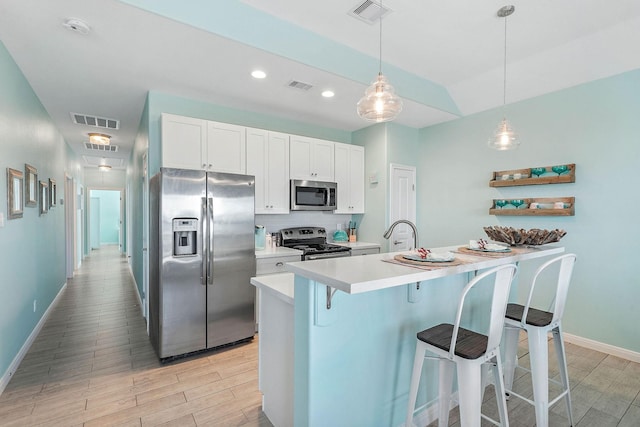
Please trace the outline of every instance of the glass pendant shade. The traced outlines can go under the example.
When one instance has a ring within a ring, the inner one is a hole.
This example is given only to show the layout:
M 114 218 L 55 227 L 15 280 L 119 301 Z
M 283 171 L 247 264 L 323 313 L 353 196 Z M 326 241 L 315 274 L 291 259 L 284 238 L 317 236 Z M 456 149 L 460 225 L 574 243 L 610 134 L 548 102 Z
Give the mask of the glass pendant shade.
M 520 142 L 518 138 L 507 119 L 503 118 L 499 125 L 494 133 L 493 138 L 489 140 L 488 145 L 491 148 L 498 150 L 508 150 L 517 148 L 519 146 Z
M 401 111 L 403 106 L 402 99 L 394 93 L 394 88 L 388 82 L 385 76 L 381 73 L 379 73 L 375 82 L 365 90 L 365 94 L 357 104 L 357 111 L 359 116 L 365 120 L 373 122 L 383 122 L 390 121 L 396 118 Z

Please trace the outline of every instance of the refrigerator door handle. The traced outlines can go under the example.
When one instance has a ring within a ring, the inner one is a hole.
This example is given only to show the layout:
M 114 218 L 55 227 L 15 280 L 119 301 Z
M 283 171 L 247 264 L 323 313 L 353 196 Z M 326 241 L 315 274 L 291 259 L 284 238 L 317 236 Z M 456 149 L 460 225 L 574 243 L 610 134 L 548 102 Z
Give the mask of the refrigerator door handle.
M 209 252 L 207 255 L 207 284 L 212 286 L 213 282 L 213 273 L 212 268 L 213 248 L 213 198 L 208 198 L 208 213 L 207 217 L 208 229 L 208 235 L 209 243 L 208 241 Z
M 202 261 L 201 284 L 206 287 L 207 281 L 207 266 L 208 252 L 207 241 L 205 237 L 207 235 L 207 231 L 206 224 L 208 223 L 207 218 L 207 199 L 202 197 L 201 206 L 201 239 L 202 249 L 201 253 Z

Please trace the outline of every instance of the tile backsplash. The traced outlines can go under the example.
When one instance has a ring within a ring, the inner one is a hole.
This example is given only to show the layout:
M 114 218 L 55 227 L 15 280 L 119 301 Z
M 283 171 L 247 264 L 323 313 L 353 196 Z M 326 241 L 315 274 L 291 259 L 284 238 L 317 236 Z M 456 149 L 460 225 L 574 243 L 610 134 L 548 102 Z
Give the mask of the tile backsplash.
M 312 226 L 317 227 L 324 227 L 327 232 L 328 240 L 331 241 L 331 236 L 333 236 L 333 232 L 337 230 L 337 225 L 342 223 L 342 229 L 346 230 L 349 222 L 353 217 L 348 214 L 335 214 L 327 212 L 320 212 L 307 211 L 303 212 L 292 212 L 286 215 L 255 215 L 255 224 L 264 225 L 266 229 L 267 233 L 277 232 L 284 228 Z

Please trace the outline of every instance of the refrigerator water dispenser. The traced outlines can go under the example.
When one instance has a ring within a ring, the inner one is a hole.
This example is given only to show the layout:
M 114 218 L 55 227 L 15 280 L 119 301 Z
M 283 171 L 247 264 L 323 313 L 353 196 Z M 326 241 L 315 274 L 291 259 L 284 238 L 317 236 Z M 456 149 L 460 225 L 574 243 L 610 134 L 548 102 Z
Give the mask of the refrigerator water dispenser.
M 173 256 L 182 256 L 197 255 L 197 239 L 196 239 L 198 227 L 198 220 L 193 218 L 174 218 L 172 223 L 173 225 Z

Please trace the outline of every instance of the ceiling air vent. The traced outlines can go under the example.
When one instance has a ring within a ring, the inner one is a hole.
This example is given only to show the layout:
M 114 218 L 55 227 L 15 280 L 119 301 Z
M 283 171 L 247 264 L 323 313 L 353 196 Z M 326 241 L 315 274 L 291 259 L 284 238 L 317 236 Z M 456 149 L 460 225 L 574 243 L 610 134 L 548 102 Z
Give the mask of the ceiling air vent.
M 359 3 L 350 10 L 348 14 L 360 20 L 369 24 L 373 24 L 379 21 L 380 18 L 386 16 L 391 10 L 377 3 L 370 0 L 365 0 L 365 2 Z
M 86 125 L 106 129 L 115 130 L 119 129 L 120 125 L 119 120 L 112 119 L 77 113 L 71 113 L 72 120 L 75 124 Z
M 117 152 L 118 150 L 118 146 L 116 145 L 111 145 L 93 144 L 89 142 L 85 142 L 85 145 L 86 149 L 90 150 L 106 152 Z
M 313 85 L 306 83 L 298 81 L 293 80 L 288 83 L 288 87 L 289 87 L 301 90 L 306 91 L 310 90 L 313 86 Z

